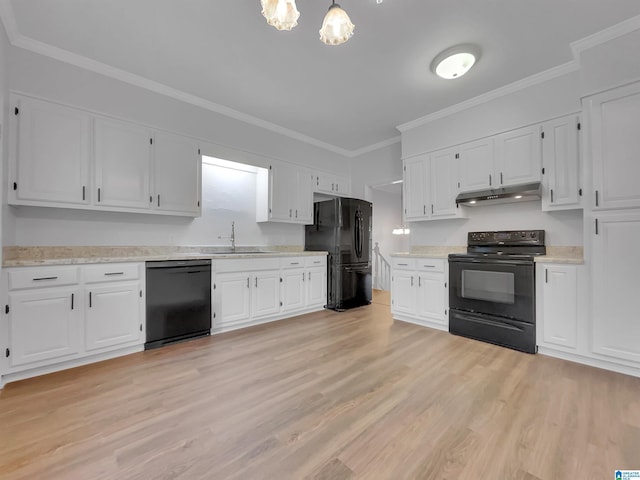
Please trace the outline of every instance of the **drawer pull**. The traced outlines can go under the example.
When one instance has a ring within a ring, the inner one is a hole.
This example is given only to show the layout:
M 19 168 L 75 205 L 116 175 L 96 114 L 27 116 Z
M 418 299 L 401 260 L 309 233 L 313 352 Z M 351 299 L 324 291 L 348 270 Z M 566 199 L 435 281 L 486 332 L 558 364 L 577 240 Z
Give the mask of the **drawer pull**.
M 434 265 L 430 265 L 427 264 L 423 265 L 423 267 L 428 268 L 433 268 L 437 267 Z
M 33 278 L 33 281 L 39 281 L 54 280 L 58 279 L 58 276 L 54 276 L 50 277 L 45 277 Z
M 299 262 L 290 262 L 290 265 L 299 265 Z
M 124 272 L 108 272 L 103 275 L 108 276 L 124 275 Z
M 320 261 L 315 261 L 312 263 L 316 264 L 320 264 L 322 262 Z
M 398 266 L 408 266 L 408 264 L 406 263 L 398 263 Z

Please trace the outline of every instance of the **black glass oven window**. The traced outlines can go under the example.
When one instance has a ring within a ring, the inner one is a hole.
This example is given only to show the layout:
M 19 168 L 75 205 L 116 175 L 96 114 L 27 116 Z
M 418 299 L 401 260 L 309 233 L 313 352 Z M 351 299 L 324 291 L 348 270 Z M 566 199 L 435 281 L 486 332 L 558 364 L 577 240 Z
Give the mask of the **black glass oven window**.
M 515 304 L 515 278 L 514 273 L 477 270 L 462 270 L 462 289 L 461 293 L 463 298 L 480 300 L 509 304 Z

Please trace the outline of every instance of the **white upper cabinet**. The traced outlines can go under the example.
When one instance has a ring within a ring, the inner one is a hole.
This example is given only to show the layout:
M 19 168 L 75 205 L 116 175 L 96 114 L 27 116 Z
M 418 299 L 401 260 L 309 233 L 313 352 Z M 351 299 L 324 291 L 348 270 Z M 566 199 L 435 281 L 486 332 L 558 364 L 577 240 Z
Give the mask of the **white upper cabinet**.
M 350 194 L 350 187 L 349 178 L 324 172 L 316 172 L 313 174 L 312 187 L 314 192 L 322 193 L 339 196 L 346 196 Z
M 110 207 L 127 207 L 147 210 L 150 206 L 150 193 L 149 176 L 152 152 L 152 134 L 147 128 L 125 122 L 103 118 L 96 118 L 94 135 L 95 143 L 95 173 L 96 205 Z
M 156 132 L 154 139 L 153 187 L 153 205 L 155 209 L 172 213 L 178 215 L 183 214 L 191 216 L 199 216 L 201 209 L 200 205 L 201 191 L 201 158 L 197 143 L 189 138 L 162 132 Z
M 459 155 L 455 149 L 448 149 L 432 153 L 430 156 L 430 178 L 431 218 L 450 218 L 460 215 L 460 210 L 455 201 L 458 190 L 458 159 Z
M 546 211 L 581 208 L 580 167 L 580 119 L 578 115 L 571 115 L 543 123 L 542 127 L 543 139 L 543 177 L 542 210 Z
M 313 203 L 312 180 L 313 176 L 310 170 L 283 163 L 274 162 L 266 172 L 260 171 L 257 176 L 256 204 L 257 222 L 275 222 L 305 224 L 313 224 Z
M 428 196 L 427 186 L 428 184 L 427 170 L 428 166 L 428 155 L 422 155 L 405 161 L 404 170 L 403 192 L 404 208 L 404 217 L 406 221 L 421 220 L 428 218 L 426 205 Z
M 590 132 L 590 141 L 589 145 L 591 161 L 593 188 L 589 204 L 595 209 L 640 208 L 640 156 L 640 135 L 637 128 L 640 123 L 640 81 L 633 84 L 590 97 L 586 102 Z
M 403 184 L 404 214 L 405 221 L 431 220 L 460 217 L 464 214 L 462 209 L 457 207 L 455 200 L 457 194 L 458 174 L 458 156 L 455 148 L 422 155 L 406 160 L 404 166 L 404 180 Z
M 459 163 L 459 191 L 463 192 L 479 190 L 489 188 L 492 186 L 494 175 L 493 171 L 494 157 L 494 142 L 493 138 L 486 138 L 460 145 L 458 149 Z
M 189 138 L 163 132 L 155 132 L 150 128 L 27 97 L 12 95 L 11 142 L 9 168 L 10 186 L 8 199 L 10 204 L 150 213 L 173 215 L 199 216 L 200 212 L 201 159 L 196 142 Z
M 89 204 L 89 179 L 91 124 L 91 118 L 87 113 L 45 102 L 16 96 L 12 102 L 11 122 L 12 136 L 12 145 L 11 149 L 9 203 L 14 204 L 38 204 L 48 202 L 58 206 L 85 205 Z
M 495 159 L 495 171 L 491 182 L 493 187 L 498 187 L 536 182 L 541 181 L 541 163 L 542 159 L 541 150 L 541 125 L 533 125 L 504 133 L 496 136 L 495 141 L 496 154 Z

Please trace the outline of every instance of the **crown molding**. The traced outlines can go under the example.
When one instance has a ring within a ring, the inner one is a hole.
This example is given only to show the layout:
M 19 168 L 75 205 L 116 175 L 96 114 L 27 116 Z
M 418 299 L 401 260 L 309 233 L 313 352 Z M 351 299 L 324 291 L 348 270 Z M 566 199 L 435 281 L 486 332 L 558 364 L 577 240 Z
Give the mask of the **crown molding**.
M 570 45 L 575 60 L 579 62 L 580 54 L 586 50 L 590 49 L 612 40 L 640 29 L 640 15 L 638 15 L 598 32 L 579 40 L 572 42 Z
M 507 85 L 445 108 L 412 121 L 400 125 L 396 127 L 400 132 L 405 132 L 414 128 L 468 109 L 488 102 L 496 99 L 545 82 L 578 70 L 580 66 L 574 60 L 535 74 Z
M 401 140 L 401 136 L 396 136 L 386 140 L 367 146 L 360 148 L 355 150 L 349 151 L 348 157 L 353 158 L 372 152 L 400 142 Z

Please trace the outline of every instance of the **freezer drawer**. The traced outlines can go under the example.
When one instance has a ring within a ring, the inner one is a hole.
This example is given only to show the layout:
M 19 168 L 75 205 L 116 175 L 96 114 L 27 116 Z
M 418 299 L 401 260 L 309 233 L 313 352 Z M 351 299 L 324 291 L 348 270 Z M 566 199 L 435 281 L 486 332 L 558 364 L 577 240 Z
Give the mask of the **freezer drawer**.
M 372 287 L 371 266 L 367 265 L 362 266 L 352 265 L 335 265 L 330 265 L 329 272 L 329 282 L 328 307 L 335 310 L 343 310 L 370 304 L 372 296 Z

